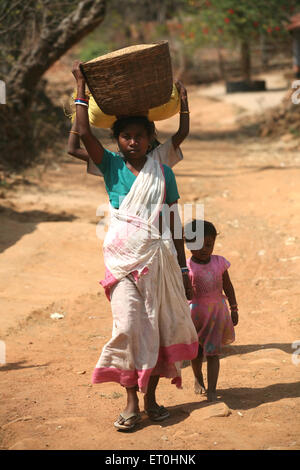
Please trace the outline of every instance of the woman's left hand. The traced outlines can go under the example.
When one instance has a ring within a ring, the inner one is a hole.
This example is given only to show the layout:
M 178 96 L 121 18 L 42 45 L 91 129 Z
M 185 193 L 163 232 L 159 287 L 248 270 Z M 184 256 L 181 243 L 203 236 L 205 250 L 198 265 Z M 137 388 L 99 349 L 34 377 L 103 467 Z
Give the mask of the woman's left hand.
M 180 80 L 177 80 L 175 83 L 175 85 L 178 91 L 178 93 L 181 99 L 185 101 L 187 100 L 187 91 L 183 84 Z
M 193 290 L 190 278 L 189 279 L 188 273 L 184 273 L 182 274 L 183 280 L 183 282 L 187 299 L 190 300 L 193 298 Z

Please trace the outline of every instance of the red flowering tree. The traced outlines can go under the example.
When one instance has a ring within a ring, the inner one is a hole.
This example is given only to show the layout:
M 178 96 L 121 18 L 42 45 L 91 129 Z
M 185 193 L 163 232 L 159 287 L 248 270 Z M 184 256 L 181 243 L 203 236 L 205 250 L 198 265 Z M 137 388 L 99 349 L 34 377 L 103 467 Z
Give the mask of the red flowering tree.
M 251 57 L 250 50 L 251 42 L 257 40 L 261 33 L 268 34 L 276 37 L 276 35 L 287 34 L 285 26 L 296 7 L 299 3 L 299 0 L 261 0 L 257 1 L 251 0 L 189 0 L 189 5 L 197 11 L 197 15 L 199 19 L 198 28 L 200 27 L 202 33 L 209 40 L 213 42 L 225 42 L 233 44 L 239 43 L 241 52 L 241 72 L 242 78 L 249 83 L 251 79 Z

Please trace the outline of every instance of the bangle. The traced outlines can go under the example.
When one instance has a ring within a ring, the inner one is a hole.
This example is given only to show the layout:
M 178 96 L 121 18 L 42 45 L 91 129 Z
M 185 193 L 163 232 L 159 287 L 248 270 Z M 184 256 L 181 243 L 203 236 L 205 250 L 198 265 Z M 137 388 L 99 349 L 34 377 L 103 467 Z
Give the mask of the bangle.
M 180 114 L 190 114 L 190 112 L 188 111 L 180 111 Z
M 238 305 L 230 305 L 230 309 L 232 310 L 236 310 L 237 312 L 238 308 Z
M 72 133 L 77 135 L 80 136 L 80 133 L 72 130 L 70 130 L 69 133 Z
M 188 273 L 189 271 L 188 267 L 181 267 L 181 272 L 184 273 Z
M 79 99 L 75 99 L 75 104 L 78 105 L 78 104 L 81 105 L 88 107 L 88 103 L 87 103 L 84 101 Z
M 75 100 L 78 100 L 83 101 L 88 103 L 89 101 L 89 97 L 87 98 L 80 98 L 76 97 Z

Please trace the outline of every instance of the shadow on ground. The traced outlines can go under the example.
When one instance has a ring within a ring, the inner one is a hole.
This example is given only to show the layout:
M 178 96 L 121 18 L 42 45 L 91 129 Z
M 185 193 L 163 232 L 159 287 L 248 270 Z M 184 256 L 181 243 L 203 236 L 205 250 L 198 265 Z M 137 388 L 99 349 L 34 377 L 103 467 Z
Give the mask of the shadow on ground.
M 13 245 L 25 235 L 34 231 L 39 223 L 44 222 L 64 222 L 66 221 L 71 222 L 78 218 L 72 214 L 68 214 L 64 211 L 58 213 L 54 213 L 38 210 L 23 211 L 19 212 L 11 208 L 9 208 L 0 205 L 0 224 L 1 228 L 0 239 L 0 253 L 4 251 L 8 248 Z M 12 224 L 12 222 L 17 222 L 17 224 Z

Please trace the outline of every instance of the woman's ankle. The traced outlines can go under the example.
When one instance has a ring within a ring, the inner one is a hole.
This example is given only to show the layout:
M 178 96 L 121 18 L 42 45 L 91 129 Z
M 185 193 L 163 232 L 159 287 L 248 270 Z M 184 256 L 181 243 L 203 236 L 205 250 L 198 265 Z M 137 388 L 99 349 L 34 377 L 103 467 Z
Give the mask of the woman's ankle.
M 133 388 L 128 388 L 126 389 L 127 393 L 127 404 L 125 409 L 124 410 L 124 411 L 129 412 L 139 412 L 139 400 L 137 394 L 137 388 L 135 387 Z

